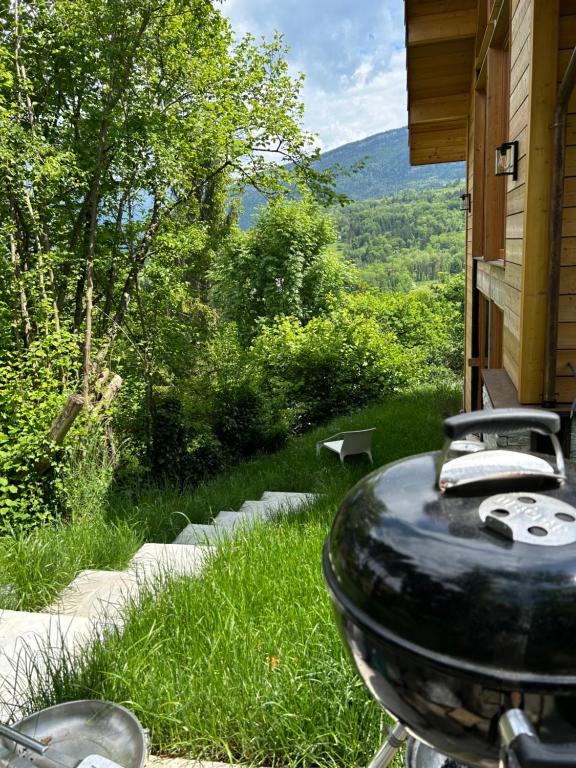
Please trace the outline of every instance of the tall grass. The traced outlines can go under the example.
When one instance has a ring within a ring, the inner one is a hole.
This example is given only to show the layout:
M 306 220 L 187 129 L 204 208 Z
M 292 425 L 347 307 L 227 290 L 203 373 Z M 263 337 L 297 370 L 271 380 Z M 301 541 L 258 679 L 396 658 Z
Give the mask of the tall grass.
M 338 420 L 326 429 L 294 441 L 283 453 L 245 463 L 241 468 L 198 489 L 194 503 L 212 508 L 234 508 L 247 497 L 258 498 L 263 490 L 304 490 L 324 493 L 306 512 L 251 529 L 222 544 L 200 577 L 170 581 L 128 613 L 122 634 L 113 632 L 102 642 L 96 642 L 77 660 L 64 660 L 45 685 L 38 687 L 28 706 L 33 709 L 62 701 L 85 697 L 104 698 L 127 704 L 150 731 L 154 752 L 272 766 L 328 766 L 366 764 L 380 743 L 383 715 L 354 674 L 336 632 L 321 575 L 321 549 L 335 511 L 344 492 L 370 467 L 362 457 L 341 466 L 332 453 L 315 459 L 314 444 L 320 434 L 329 434 L 342 428 L 376 426 L 375 457 L 381 463 L 440 445 L 440 420 L 457 407 L 453 392 L 429 388 Z
M 83 569 L 121 569 L 125 567 L 133 553 L 142 544 L 142 537 L 136 528 L 127 521 L 107 521 L 105 514 L 105 501 L 112 474 L 112 469 L 96 436 L 91 436 L 72 456 L 61 482 L 61 493 L 66 496 L 70 517 L 67 521 L 50 523 L 24 534 L 7 535 L 0 538 L 0 608 L 18 610 L 38 610 L 50 603 L 65 586 Z

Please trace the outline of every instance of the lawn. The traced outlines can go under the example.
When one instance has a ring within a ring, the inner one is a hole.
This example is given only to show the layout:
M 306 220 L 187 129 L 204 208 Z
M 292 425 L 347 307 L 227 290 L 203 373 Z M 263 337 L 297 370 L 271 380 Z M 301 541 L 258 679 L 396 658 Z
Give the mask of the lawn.
M 417 452 L 434 449 L 441 445 L 441 419 L 459 409 L 456 392 L 441 387 L 420 390 L 344 417 L 322 429 L 293 441 L 284 451 L 249 462 L 193 492 L 187 506 L 191 515 L 237 508 L 246 498 L 258 498 L 264 490 L 310 491 L 324 494 L 303 513 L 256 527 L 221 545 L 201 577 L 173 580 L 128 612 L 123 634 L 112 632 L 72 663 L 65 659 L 46 684 L 35 691 L 30 710 L 61 701 L 86 697 L 106 698 L 128 705 L 150 731 L 152 749 L 157 753 L 271 766 L 329 766 L 366 764 L 381 742 L 383 716 L 353 672 L 333 624 L 329 602 L 321 577 L 321 548 L 342 495 L 371 467 L 361 456 L 342 467 L 333 453 L 316 460 L 313 445 L 319 437 L 347 428 L 376 426 L 375 463 L 383 463 Z

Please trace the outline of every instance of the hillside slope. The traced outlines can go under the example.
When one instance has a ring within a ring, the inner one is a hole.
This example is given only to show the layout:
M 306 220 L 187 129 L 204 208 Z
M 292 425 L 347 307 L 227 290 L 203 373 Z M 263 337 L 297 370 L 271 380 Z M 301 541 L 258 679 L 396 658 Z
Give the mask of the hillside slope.
M 456 163 L 420 166 L 411 166 L 409 162 L 408 147 L 408 131 L 406 127 L 376 134 L 355 142 L 347 144 L 324 153 L 317 166 L 322 169 L 336 163 L 348 168 L 363 160 L 365 164 L 363 169 L 349 177 L 341 176 L 338 181 L 337 191 L 344 193 L 354 200 L 374 199 L 398 193 L 406 189 L 437 188 L 454 181 L 463 179 L 465 174 L 464 163 Z M 264 198 L 254 189 L 248 188 L 243 199 L 243 213 L 240 220 L 241 228 L 248 228 L 255 209 L 264 202 Z

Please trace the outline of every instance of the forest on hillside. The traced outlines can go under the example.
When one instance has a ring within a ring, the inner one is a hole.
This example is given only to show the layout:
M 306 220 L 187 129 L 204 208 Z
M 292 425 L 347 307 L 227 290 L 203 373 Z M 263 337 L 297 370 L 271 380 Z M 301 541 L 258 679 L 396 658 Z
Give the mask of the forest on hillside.
M 340 198 L 330 169 L 318 169 L 314 138 L 301 127 L 301 78 L 290 76 L 281 37 L 259 43 L 250 35 L 237 40 L 216 2 L 164 0 L 57 0 L 44 4 L 22 1 L 9 5 L 1 19 L 4 52 L 0 58 L 0 532 L 14 537 L 38 525 L 85 515 L 116 487 L 137 488 L 150 483 L 191 486 L 257 452 L 274 450 L 290 437 L 345 411 L 422 382 L 459 377 L 462 363 L 462 283 L 458 276 L 402 292 L 381 292 L 362 279 L 362 271 L 384 262 L 366 259 L 375 250 L 391 264 L 406 247 L 423 254 L 453 237 L 434 228 L 449 192 L 431 193 L 428 202 L 409 197 L 387 202 L 393 235 L 384 235 L 376 215 L 382 204 L 367 204 L 365 219 L 348 219 L 352 260 L 344 258 L 328 208 Z M 264 190 L 272 202 L 248 232 L 240 231 L 232 204 L 249 182 Z M 296 188 L 302 199 L 287 200 Z M 365 210 L 350 206 L 350 217 Z
M 333 209 L 338 236 L 339 247 L 343 255 L 357 266 L 359 275 L 369 283 L 386 290 L 407 290 L 416 283 L 438 280 L 444 275 L 458 274 L 463 268 L 465 218 L 460 205 L 461 184 L 454 183 L 439 189 L 408 190 L 377 200 L 368 200 Z

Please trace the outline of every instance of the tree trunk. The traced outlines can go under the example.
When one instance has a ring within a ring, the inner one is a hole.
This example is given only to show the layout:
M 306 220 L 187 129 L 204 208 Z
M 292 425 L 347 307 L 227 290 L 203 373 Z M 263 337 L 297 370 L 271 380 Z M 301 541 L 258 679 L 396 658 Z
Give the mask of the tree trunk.
M 48 434 L 48 441 L 52 444 L 61 445 L 74 422 L 84 406 L 84 400 L 80 394 L 72 394 L 69 397 L 63 409 L 53 422 Z M 44 474 L 49 468 L 51 464 L 51 460 L 50 456 L 46 455 L 37 462 L 35 469 L 40 474 Z

